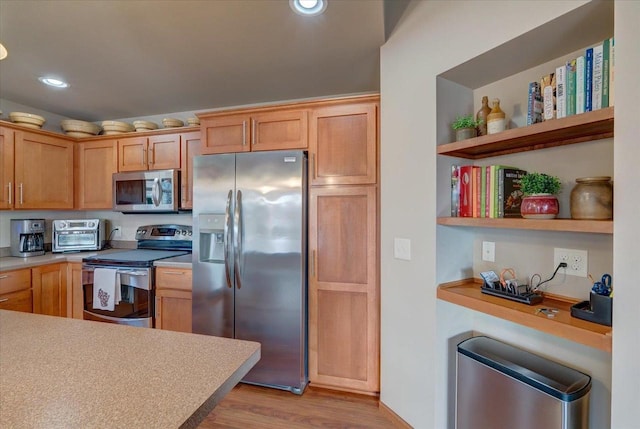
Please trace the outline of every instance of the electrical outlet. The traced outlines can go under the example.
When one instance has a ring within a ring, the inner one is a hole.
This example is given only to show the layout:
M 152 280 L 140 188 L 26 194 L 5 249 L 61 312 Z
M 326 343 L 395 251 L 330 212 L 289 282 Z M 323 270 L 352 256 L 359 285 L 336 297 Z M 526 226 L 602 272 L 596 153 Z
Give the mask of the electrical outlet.
M 567 267 L 562 269 L 566 275 L 569 275 L 583 277 L 587 277 L 588 273 L 588 252 L 584 250 L 554 248 L 554 265 L 553 269 L 555 270 L 558 265 L 562 262 L 566 263 Z
M 112 238 L 114 239 L 121 238 L 122 236 L 122 227 L 118 225 L 119 226 L 115 226 L 115 224 L 112 228 L 113 234 Z
M 493 242 L 483 241 L 482 246 L 482 260 L 485 261 L 491 262 L 495 262 L 495 242 Z

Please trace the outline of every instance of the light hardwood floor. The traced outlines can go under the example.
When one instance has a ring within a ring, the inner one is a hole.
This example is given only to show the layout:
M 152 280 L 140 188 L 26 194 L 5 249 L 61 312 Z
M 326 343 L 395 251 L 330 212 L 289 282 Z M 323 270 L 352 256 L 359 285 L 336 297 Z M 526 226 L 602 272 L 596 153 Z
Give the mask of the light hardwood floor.
M 322 428 L 341 429 L 352 428 L 381 429 L 394 428 L 394 424 L 379 411 L 377 398 L 309 387 L 305 391 L 302 397 L 289 392 L 248 385 L 241 383 L 230 392 L 207 417 L 200 425 L 198 429 L 277 429 L 290 428 L 295 429 Z

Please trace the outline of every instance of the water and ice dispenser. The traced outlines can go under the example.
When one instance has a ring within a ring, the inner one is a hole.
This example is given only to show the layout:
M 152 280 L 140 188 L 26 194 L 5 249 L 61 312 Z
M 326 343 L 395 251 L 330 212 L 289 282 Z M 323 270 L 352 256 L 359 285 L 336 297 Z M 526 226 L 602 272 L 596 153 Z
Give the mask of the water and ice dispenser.
M 200 262 L 220 263 L 224 263 L 225 254 L 224 243 L 224 238 L 225 214 L 201 214 L 198 216 L 199 226 L 199 244 L 199 258 Z

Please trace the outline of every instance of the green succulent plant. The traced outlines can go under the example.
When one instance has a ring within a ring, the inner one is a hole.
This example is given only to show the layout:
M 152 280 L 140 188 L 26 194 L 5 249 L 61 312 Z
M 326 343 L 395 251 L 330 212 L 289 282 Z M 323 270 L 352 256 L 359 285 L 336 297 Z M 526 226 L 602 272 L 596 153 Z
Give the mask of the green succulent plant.
M 467 115 L 465 116 L 461 116 L 457 117 L 455 121 L 451 125 L 454 130 L 466 128 L 474 128 L 482 124 L 483 122 L 482 120 L 476 121 L 472 115 Z
M 528 195 L 545 193 L 555 195 L 560 191 L 561 183 L 558 177 L 542 173 L 531 172 L 523 176 L 520 183 L 523 194 Z

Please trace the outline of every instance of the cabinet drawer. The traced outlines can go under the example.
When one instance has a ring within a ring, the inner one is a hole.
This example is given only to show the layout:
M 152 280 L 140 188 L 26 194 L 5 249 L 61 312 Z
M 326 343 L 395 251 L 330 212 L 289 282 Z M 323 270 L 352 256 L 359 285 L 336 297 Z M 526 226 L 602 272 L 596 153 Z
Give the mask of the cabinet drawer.
M 22 269 L 24 270 L 10 271 L 0 273 L 0 294 L 4 294 L 27 289 L 31 288 L 31 269 Z
M 16 292 L 4 294 L 0 294 L 0 309 L 5 310 L 9 310 L 27 312 L 31 313 L 33 308 L 32 297 L 32 293 L 31 289 L 27 289 Z
M 192 291 L 192 270 L 188 269 L 170 268 L 157 268 L 156 273 L 156 289 L 171 289 L 188 291 Z

